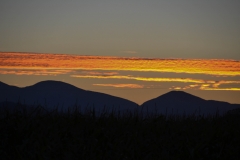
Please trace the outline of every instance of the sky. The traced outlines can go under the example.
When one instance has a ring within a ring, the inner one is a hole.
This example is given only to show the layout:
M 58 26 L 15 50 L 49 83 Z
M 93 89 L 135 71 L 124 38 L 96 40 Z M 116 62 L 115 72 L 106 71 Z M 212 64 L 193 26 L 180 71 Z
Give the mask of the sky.
M 57 80 L 66 82 L 81 88 L 105 93 L 125 98 L 141 104 L 145 101 L 156 97 L 171 90 L 183 90 L 206 99 L 222 100 L 232 103 L 240 103 L 240 1 L 236 0 L 157 0 L 124 0 L 120 1 L 106 0 L 73 0 L 69 1 L 57 0 L 40 1 L 20 0 L 0 0 L 0 81 L 12 85 L 16 85 L 20 87 L 28 86 L 44 80 Z

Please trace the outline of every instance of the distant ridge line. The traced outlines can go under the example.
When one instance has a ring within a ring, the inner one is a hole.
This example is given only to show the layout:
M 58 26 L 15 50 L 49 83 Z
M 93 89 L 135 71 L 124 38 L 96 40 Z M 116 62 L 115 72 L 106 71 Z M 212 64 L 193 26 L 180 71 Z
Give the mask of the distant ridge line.
M 76 106 L 75 102 L 79 102 L 78 106 L 94 106 L 96 110 L 100 111 L 105 107 L 109 110 L 118 110 L 123 112 L 130 111 L 132 112 L 137 109 L 143 111 L 144 113 L 151 112 L 151 114 L 166 114 L 166 110 L 171 111 L 171 114 L 178 114 L 182 115 L 185 114 L 189 115 L 193 114 L 206 115 L 210 114 L 210 115 L 214 114 L 218 111 L 221 116 L 230 110 L 240 108 L 240 104 L 231 104 L 227 102 L 218 101 L 212 100 L 206 100 L 186 92 L 182 91 L 171 91 L 155 98 L 149 100 L 140 105 L 136 103 L 126 99 L 110 95 L 103 93 L 86 90 L 81 89 L 71 84 L 64 82 L 52 80 L 38 82 L 32 85 L 21 88 L 15 86 L 11 86 L 0 81 L 0 102 L 4 102 L 6 99 L 10 102 L 15 103 L 19 101 L 19 99 L 23 100 L 26 104 L 31 105 L 37 102 L 41 105 L 46 107 L 46 109 L 53 109 L 57 105 L 62 104 L 62 110 L 66 110 L 70 107 Z

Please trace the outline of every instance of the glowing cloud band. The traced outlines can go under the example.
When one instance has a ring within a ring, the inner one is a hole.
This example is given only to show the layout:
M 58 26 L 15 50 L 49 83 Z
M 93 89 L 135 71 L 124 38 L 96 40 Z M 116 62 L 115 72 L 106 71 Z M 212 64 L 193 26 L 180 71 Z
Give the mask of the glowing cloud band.
M 144 88 L 144 85 L 132 84 L 94 84 L 92 85 L 97 86 L 110 87 L 123 88 Z
M 124 71 L 144 71 L 161 72 L 182 73 L 199 74 L 203 74 L 225 76 L 240 76 L 240 61 L 230 60 L 221 60 L 213 59 L 209 60 L 205 59 L 157 59 L 135 58 L 105 57 L 107 56 L 84 56 L 61 54 L 47 54 L 25 53 L 6 53 L 0 52 L 0 70 L 3 69 L 64 69 L 64 70 L 68 69 L 73 70 L 77 69 L 84 70 L 101 70 Z
M 199 79 L 183 78 L 155 78 L 139 77 L 129 76 L 115 75 L 111 76 L 110 74 L 110 76 L 90 75 L 73 75 L 70 77 L 83 78 L 89 78 L 106 79 L 121 79 L 136 80 L 140 81 L 157 82 L 176 82 L 193 83 L 207 83 L 203 80 Z M 215 81 L 206 81 L 209 83 L 215 83 Z

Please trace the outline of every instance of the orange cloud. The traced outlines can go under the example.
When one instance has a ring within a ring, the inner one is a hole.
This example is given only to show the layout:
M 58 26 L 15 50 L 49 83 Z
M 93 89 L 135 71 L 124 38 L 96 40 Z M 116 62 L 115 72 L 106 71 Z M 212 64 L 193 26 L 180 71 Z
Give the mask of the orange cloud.
M 1 52 L 0 55 L 0 69 L 25 69 L 23 68 L 32 69 L 70 69 L 77 70 L 75 69 L 87 70 L 100 70 L 123 71 L 140 71 L 163 72 L 180 73 L 199 74 L 203 74 L 223 76 L 240 76 L 240 61 L 231 60 L 205 59 L 161 59 L 131 58 L 110 57 L 102 56 L 84 56 L 61 54 L 47 54 L 25 53 L 5 53 Z
M 223 90 L 228 91 L 240 91 L 240 88 L 217 88 L 209 87 L 208 85 L 204 85 L 202 86 L 198 89 L 203 90 L 220 90 L 225 91 Z
M 174 87 L 173 89 L 177 90 L 181 90 L 183 88 L 179 87 Z
M 95 86 L 111 87 L 122 88 L 144 88 L 144 86 L 143 85 L 135 84 L 92 84 Z
M 173 90 L 180 90 L 185 88 L 173 86 L 168 89 Z
M 48 69 L 44 69 L 46 70 L 42 69 L 43 70 L 35 69 L 22 69 L 24 70 L 18 69 L 15 70 L 11 69 L 2 69 L 1 71 L 0 69 L 0 74 L 7 74 L 22 75 L 57 75 L 70 73 L 73 71 L 71 70 L 64 70 Z
M 183 87 L 176 86 L 178 87 L 176 87 L 174 86 L 168 89 L 194 89 L 192 88 L 203 90 L 229 90 L 236 91 L 240 90 L 240 88 L 220 88 L 218 87 L 222 84 L 240 84 L 240 81 L 222 81 L 204 80 L 199 79 L 183 78 L 151 78 L 143 77 L 125 76 L 118 75 L 108 76 L 89 75 L 72 75 L 72 77 L 83 78 L 88 78 L 107 79 L 125 79 L 141 81 L 154 82 L 170 82 L 195 83 L 197 84 L 193 84 Z M 111 84 L 107 85 L 103 84 L 99 84 L 99 86 L 109 86 L 113 84 Z
M 217 81 L 214 85 L 213 83 L 213 87 L 217 88 L 219 85 L 224 84 L 240 84 L 240 81 L 225 81 L 221 80 L 223 81 Z
M 240 91 L 240 88 L 236 87 L 224 88 L 219 88 L 218 84 L 216 87 L 215 84 L 192 84 L 194 85 L 189 85 L 182 88 L 183 89 L 192 89 L 207 90 L 220 90 L 225 91 L 223 90 L 228 91 Z M 234 83 L 230 83 L 233 81 L 226 81 L 223 83 L 221 84 L 232 84 Z M 239 80 L 238 83 L 240 83 Z
M 157 82 L 176 82 L 193 83 L 206 83 L 206 81 L 200 79 L 183 78 L 154 78 L 142 77 L 126 76 L 119 75 L 107 76 L 89 75 L 71 75 L 71 77 L 82 78 L 89 78 L 106 79 L 123 79 L 136 80 L 140 81 Z M 207 81 L 209 83 L 213 83 L 216 81 Z
M 190 87 L 188 88 L 194 88 L 200 86 L 197 84 L 193 84 L 188 86 Z
M 87 71 L 82 71 L 83 74 L 92 75 L 104 75 L 108 76 L 112 75 L 116 75 L 119 73 L 117 72 L 101 72 Z

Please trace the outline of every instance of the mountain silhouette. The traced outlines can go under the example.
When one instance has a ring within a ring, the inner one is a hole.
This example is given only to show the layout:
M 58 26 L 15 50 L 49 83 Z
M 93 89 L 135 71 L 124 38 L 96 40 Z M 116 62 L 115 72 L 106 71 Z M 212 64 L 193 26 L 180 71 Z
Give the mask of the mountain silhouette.
M 3 94 L 6 90 L 13 90 L 18 89 L 18 87 L 12 86 L 4 83 L 0 81 L 0 90 Z
M 96 113 L 100 113 L 104 111 L 114 111 L 117 113 L 119 110 L 122 113 L 137 111 L 142 115 L 159 115 L 157 114 L 170 115 L 215 115 L 217 112 L 220 116 L 231 110 L 238 108 L 240 108 L 240 104 L 232 104 L 225 102 L 216 101 L 212 100 L 206 100 L 182 91 L 171 91 L 158 97 L 148 101 L 144 102 L 141 106 L 131 101 L 118 97 L 102 93 L 85 90 L 78 88 L 73 85 L 64 82 L 56 81 L 48 81 L 44 81 L 34 84 L 34 85 L 21 88 L 15 86 L 11 86 L 4 83 L 0 82 L 0 107 L 8 104 L 12 109 L 16 103 L 17 104 L 21 103 L 25 106 L 33 107 L 34 106 L 41 106 L 50 111 L 57 108 L 59 112 L 60 111 L 67 112 L 68 109 L 73 110 L 77 107 L 79 111 L 85 112 L 87 110 L 95 108 Z
M 33 85 L 22 88 L 17 87 L 8 85 L 1 82 L 0 85 L 1 94 L 0 98 L 0 102 L 9 101 L 7 102 L 18 103 L 34 106 L 42 106 L 48 110 L 52 110 L 56 108 L 60 111 L 66 112 L 69 109 L 73 109 L 77 106 L 80 111 L 85 111 L 85 109 L 92 109 L 94 108 L 96 112 L 100 113 L 104 110 L 110 111 L 114 110 L 115 111 L 128 111 L 137 109 L 139 105 L 135 103 L 125 99 L 105 94 L 81 89 L 69 84 L 63 82 L 57 81 L 43 81 Z
M 197 115 L 195 116 L 202 115 L 215 115 L 217 114 L 222 115 L 226 113 L 227 111 L 232 110 L 238 108 L 240 108 L 240 104 L 230 104 L 230 103 L 211 100 L 205 100 L 196 96 L 190 94 L 183 91 L 171 91 L 151 100 L 144 102 L 141 106 L 144 113 L 148 112 L 151 113 L 155 113 L 167 115 Z

